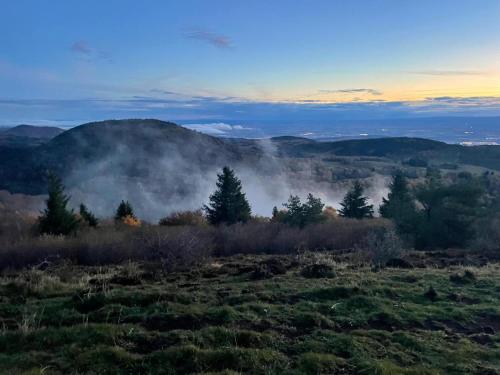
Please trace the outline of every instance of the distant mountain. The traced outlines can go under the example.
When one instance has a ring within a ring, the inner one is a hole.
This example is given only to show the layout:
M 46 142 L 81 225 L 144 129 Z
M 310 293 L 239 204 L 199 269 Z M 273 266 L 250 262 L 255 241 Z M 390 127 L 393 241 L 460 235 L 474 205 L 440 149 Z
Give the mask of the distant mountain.
M 19 125 L 11 128 L 8 128 L 0 133 L 0 135 L 5 136 L 13 136 L 33 138 L 47 139 L 51 139 L 64 132 L 64 130 L 56 127 L 42 126 L 23 125 Z
M 254 160 L 258 155 L 249 153 L 245 156 L 237 146 L 225 142 L 221 139 L 187 129 L 172 123 L 148 119 L 146 120 L 112 120 L 85 124 L 65 131 L 48 142 L 31 149 L 29 153 L 20 148 L 0 156 L 0 187 L 13 192 L 22 192 L 32 194 L 43 193 L 46 188 L 44 180 L 48 170 L 53 171 L 63 177 L 69 186 L 82 184 L 97 178 L 112 176 L 126 180 L 134 179 L 138 181 L 152 179 L 164 182 L 170 173 L 169 186 L 176 185 L 179 191 L 190 187 L 188 182 L 180 181 L 179 175 L 185 176 L 220 167 L 228 163 L 233 165 Z

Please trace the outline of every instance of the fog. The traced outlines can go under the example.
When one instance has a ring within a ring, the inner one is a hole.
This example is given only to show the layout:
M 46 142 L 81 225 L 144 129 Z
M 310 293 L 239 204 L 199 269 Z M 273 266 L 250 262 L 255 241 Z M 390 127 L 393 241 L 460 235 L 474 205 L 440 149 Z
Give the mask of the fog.
M 253 215 L 270 216 L 274 206 L 281 207 L 288 199 L 290 195 L 298 195 L 303 199 L 310 193 L 321 198 L 325 205 L 339 209 L 339 204 L 350 185 L 349 181 L 335 182 L 315 179 L 313 171 L 313 164 L 305 161 L 298 167 L 296 161 L 279 158 L 274 145 L 269 139 L 258 140 L 258 157 L 251 157 L 236 161 L 226 152 L 221 152 L 209 163 L 191 156 L 200 154 L 200 147 L 207 147 L 203 144 L 194 144 L 174 145 L 170 142 L 155 145 L 154 151 L 146 147 L 140 148 L 129 142 L 120 143 L 116 140 L 114 150 L 107 150 L 105 156 L 93 161 L 78 165 L 63 179 L 71 196 L 70 202 L 75 209 L 81 203 L 85 203 L 98 217 L 112 217 L 121 200 L 128 200 L 132 205 L 138 217 L 149 222 L 156 222 L 161 218 L 175 211 L 192 210 L 198 209 L 208 202 L 209 196 L 214 191 L 218 173 L 224 165 L 233 168 L 240 179 L 252 209 Z M 387 192 L 387 178 L 375 176 L 365 180 L 368 186 L 366 192 L 376 209 Z M 157 140 L 156 134 L 148 134 L 147 136 Z

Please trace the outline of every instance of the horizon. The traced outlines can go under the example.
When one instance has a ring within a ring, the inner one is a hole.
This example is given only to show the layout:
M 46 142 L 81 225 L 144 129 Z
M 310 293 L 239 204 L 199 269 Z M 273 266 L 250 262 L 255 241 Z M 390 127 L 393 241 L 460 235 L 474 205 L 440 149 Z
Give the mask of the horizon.
M 466 1 L 423 2 L 408 4 L 388 0 L 381 2 L 355 2 L 351 3 L 320 1 L 313 5 L 303 2 L 290 4 L 285 2 L 238 4 L 224 1 L 208 4 L 201 1 L 178 3 L 151 2 L 138 8 L 133 2 L 88 2 L 78 5 L 56 0 L 49 6 L 32 1 L 11 2 L 4 5 L 0 25 L 5 41 L 0 47 L 0 124 L 37 123 L 50 125 L 82 123 L 113 118 L 148 117 L 188 124 L 228 123 L 232 126 L 262 123 L 272 128 L 273 123 L 299 122 L 303 124 L 345 120 L 377 120 L 440 117 L 483 117 L 500 116 L 500 2 L 485 0 L 479 4 Z

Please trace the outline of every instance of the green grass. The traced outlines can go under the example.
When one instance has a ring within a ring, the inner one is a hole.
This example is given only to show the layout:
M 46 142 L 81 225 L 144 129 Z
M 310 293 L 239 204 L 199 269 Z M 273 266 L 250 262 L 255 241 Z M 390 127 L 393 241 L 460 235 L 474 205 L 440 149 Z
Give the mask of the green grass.
M 226 374 L 491 374 L 500 371 L 500 266 L 494 264 L 479 268 L 468 268 L 472 273 L 463 282 L 464 268 L 383 269 L 375 272 L 368 268 L 333 262 L 334 277 L 313 279 L 301 277 L 300 272 L 307 259 L 297 263 L 281 257 L 289 265 L 288 273 L 260 280 L 252 279 L 251 268 L 264 258 L 247 256 L 221 259 L 201 269 L 164 275 L 151 265 L 130 264 L 103 268 L 62 265 L 47 270 L 6 273 L 0 278 L 0 373 L 31 374 L 101 373 L 106 374 L 180 374 L 203 373 Z M 425 295 L 431 285 L 438 294 L 434 302 Z M 112 279 L 125 281 L 126 285 L 115 284 Z M 127 282 L 131 277 L 140 281 L 133 283 Z

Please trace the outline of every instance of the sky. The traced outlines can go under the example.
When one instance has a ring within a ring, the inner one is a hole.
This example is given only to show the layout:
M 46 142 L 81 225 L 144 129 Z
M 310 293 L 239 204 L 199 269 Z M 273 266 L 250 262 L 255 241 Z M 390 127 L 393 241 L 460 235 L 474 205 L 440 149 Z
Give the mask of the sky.
M 0 126 L 21 123 L 68 125 L 110 118 L 152 117 L 195 125 L 204 123 L 243 124 L 247 123 L 300 121 L 323 122 L 335 119 L 362 119 L 449 116 L 500 116 L 500 0 L 444 0 L 436 1 L 366 0 L 338 1 L 334 0 L 174 1 L 143 1 L 3 0 L 0 11 Z

